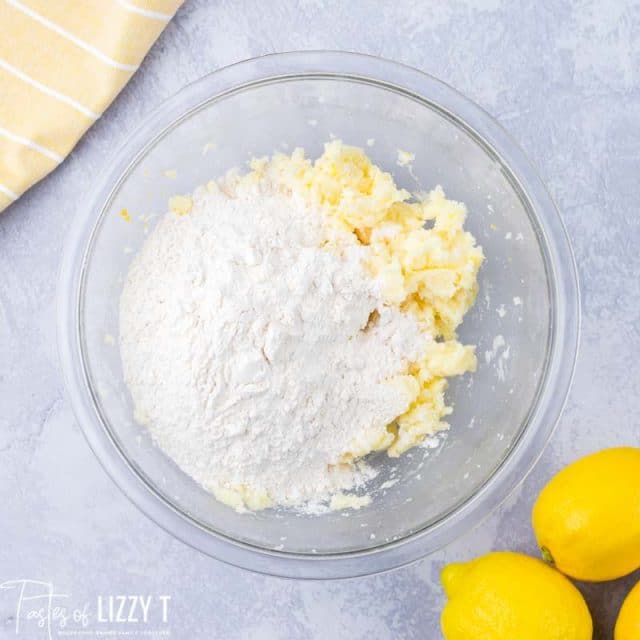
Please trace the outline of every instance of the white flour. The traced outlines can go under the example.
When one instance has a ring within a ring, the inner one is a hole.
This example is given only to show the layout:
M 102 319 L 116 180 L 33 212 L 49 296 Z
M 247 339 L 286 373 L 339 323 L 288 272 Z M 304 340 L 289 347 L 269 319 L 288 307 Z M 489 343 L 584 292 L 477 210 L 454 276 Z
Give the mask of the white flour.
M 321 215 L 307 209 L 303 201 L 264 187 L 242 187 L 231 197 L 220 191 L 197 190 L 190 214 L 180 217 L 170 212 L 158 225 L 130 268 L 121 300 L 121 352 L 126 382 L 134 399 L 137 420 L 147 425 L 160 447 L 188 474 L 209 490 L 241 487 L 268 493 L 276 504 L 298 504 L 356 486 L 370 471 L 340 463 L 340 457 L 357 443 L 383 435 L 387 424 L 408 408 L 407 394 L 384 380 L 404 372 L 409 361 L 419 359 L 425 340 L 412 316 L 382 305 L 379 289 L 360 264 L 367 247 L 346 244 L 341 255 L 321 247 L 327 233 Z

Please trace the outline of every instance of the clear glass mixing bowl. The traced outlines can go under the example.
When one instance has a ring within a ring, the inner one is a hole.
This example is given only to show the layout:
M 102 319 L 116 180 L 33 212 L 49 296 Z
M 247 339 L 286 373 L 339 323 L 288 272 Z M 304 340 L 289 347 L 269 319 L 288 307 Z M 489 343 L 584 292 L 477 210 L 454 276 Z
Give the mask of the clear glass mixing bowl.
M 575 268 L 567 236 L 553 203 L 533 168 L 505 131 L 483 111 L 445 84 L 414 69 L 372 57 L 334 52 L 307 52 L 267 56 L 224 68 L 183 89 L 142 123 L 100 176 L 89 207 L 82 209 L 70 234 L 61 271 L 58 314 L 60 354 L 70 399 L 91 447 L 116 483 L 154 521 L 187 543 L 223 561 L 268 574 L 310 578 L 351 577 L 390 569 L 422 557 L 471 527 L 507 496 L 533 465 L 556 424 L 570 385 L 578 341 L 579 299 Z M 131 400 L 123 383 L 118 347 L 118 299 L 129 263 L 173 195 L 186 192 L 254 156 L 303 146 L 312 157 L 320 153 L 324 142 L 333 136 L 367 149 L 373 160 L 394 175 L 398 183 L 414 192 L 442 184 L 448 196 L 468 204 L 468 226 L 483 247 L 487 258 L 481 271 L 479 297 L 460 330 L 461 340 L 478 345 L 479 367 L 476 374 L 453 380 L 447 397 L 454 406 L 450 430 L 434 448 L 416 448 L 395 461 L 379 454 L 372 463 L 382 470 L 371 487 L 375 498 L 367 508 L 310 516 L 277 509 L 241 515 L 214 500 L 154 446 L 146 432 L 133 422 Z M 396 164 L 398 148 L 415 153 L 412 169 Z M 128 225 L 118 213 L 125 207 L 133 218 Z M 166 169 L 178 172 L 174 180 L 165 176 Z

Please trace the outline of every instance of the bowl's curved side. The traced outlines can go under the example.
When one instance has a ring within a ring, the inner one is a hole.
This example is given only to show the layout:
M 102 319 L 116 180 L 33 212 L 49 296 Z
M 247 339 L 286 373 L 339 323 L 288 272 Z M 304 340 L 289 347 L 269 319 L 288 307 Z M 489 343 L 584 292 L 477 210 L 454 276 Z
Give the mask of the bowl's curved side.
M 429 554 L 477 524 L 508 496 L 534 466 L 558 421 L 571 384 L 578 347 L 580 306 L 577 272 L 568 236 L 554 203 L 532 165 L 504 129 L 483 110 L 445 84 L 415 69 L 369 56 L 336 52 L 306 52 L 271 55 L 232 65 L 207 76 L 182 90 L 156 110 L 120 149 L 102 177 L 90 206 L 91 216 L 81 215 L 82 222 L 71 227 L 60 268 L 57 313 L 59 356 L 69 398 L 88 443 L 116 484 L 138 507 L 164 529 L 195 548 L 230 564 L 262 573 L 287 577 L 317 579 L 354 577 L 393 569 Z M 544 379 L 525 428 L 492 476 L 475 494 L 435 524 L 408 537 L 364 551 L 313 556 L 267 550 L 239 542 L 205 528 L 174 507 L 137 472 L 111 436 L 94 403 L 83 359 L 81 339 L 81 294 L 87 256 L 101 213 L 122 179 L 141 154 L 164 131 L 211 98 L 245 85 L 276 77 L 320 74 L 364 79 L 408 93 L 430 103 L 460 122 L 500 161 L 511 182 L 531 212 L 544 249 L 552 298 L 551 345 Z

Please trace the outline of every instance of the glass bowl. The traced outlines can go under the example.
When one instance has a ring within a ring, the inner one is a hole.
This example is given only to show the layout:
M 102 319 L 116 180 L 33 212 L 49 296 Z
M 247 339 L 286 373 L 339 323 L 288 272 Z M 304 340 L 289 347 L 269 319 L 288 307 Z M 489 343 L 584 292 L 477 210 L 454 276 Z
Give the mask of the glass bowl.
M 98 180 L 89 206 L 81 211 L 71 232 L 61 268 L 58 315 L 60 353 L 68 394 L 91 448 L 125 494 L 158 524 L 191 546 L 221 560 L 265 574 L 303 578 L 344 578 L 384 571 L 417 560 L 469 529 L 501 502 L 525 476 L 539 456 L 558 419 L 567 394 L 575 362 L 579 325 L 579 298 L 575 267 L 567 235 L 555 206 L 532 166 L 506 132 L 485 112 L 445 84 L 411 68 L 372 57 L 335 52 L 304 52 L 272 55 L 226 67 L 186 87 L 147 118 L 112 159 Z M 123 382 L 118 346 L 118 301 L 128 264 L 174 193 L 185 193 L 254 156 L 302 146 L 312 158 L 321 153 L 323 143 L 333 137 L 365 148 L 375 162 L 395 175 L 396 182 L 414 192 L 441 184 L 448 196 L 468 204 L 468 227 L 483 247 L 487 258 L 480 272 L 480 296 L 459 330 L 462 341 L 477 345 L 478 372 L 453 380 L 446 397 L 454 407 L 449 431 L 428 447 L 416 448 L 395 461 L 378 454 L 371 462 L 381 470 L 370 488 L 375 498 L 367 508 L 305 516 L 283 508 L 240 514 L 220 503 L 187 476 L 153 444 L 146 431 L 133 422 L 131 400 Z M 398 148 L 416 154 L 411 168 L 397 164 Z M 126 207 L 133 220 L 128 225 L 118 213 Z

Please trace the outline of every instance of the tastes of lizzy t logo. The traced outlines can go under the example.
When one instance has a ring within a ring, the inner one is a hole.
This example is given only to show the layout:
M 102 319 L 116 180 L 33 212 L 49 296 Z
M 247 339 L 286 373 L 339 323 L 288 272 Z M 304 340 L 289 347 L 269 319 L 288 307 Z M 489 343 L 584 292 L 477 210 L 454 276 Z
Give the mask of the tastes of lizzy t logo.
M 58 592 L 50 582 L 26 579 L 16 579 L 0 583 L 0 594 L 3 598 L 2 606 L 7 605 L 5 598 L 13 599 L 15 627 L 15 634 L 28 640 L 60 638 L 78 636 L 83 638 L 116 637 L 120 636 L 153 638 L 170 637 L 169 619 L 170 595 L 144 595 L 138 594 L 98 595 L 95 599 L 79 603 L 72 602 L 69 594 Z

